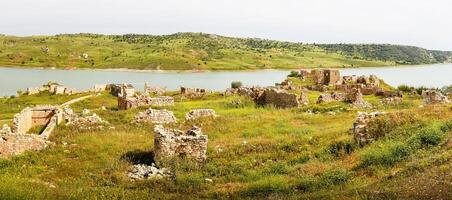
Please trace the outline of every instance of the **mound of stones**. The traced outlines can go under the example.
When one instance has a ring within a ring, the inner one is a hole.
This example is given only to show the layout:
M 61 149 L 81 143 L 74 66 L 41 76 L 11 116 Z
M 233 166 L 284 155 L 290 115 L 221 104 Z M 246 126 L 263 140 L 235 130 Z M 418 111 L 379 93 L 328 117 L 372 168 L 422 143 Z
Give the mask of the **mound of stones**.
M 354 122 L 351 130 L 349 131 L 353 134 L 355 139 L 360 146 L 363 146 L 373 141 L 376 138 L 372 138 L 372 137 L 369 133 L 368 127 L 368 123 L 375 119 L 376 118 L 385 114 L 387 113 L 382 112 L 374 112 L 370 113 L 362 112 L 358 112 L 355 122 Z
M 92 113 L 88 109 L 84 109 L 81 114 L 77 114 L 73 112 L 73 110 L 68 107 L 67 107 L 63 109 L 63 110 L 66 123 L 67 126 L 72 126 L 78 128 L 76 129 L 85 130 L 100 130 L 104 128 L 104 126 L 109 124 L 108 122 L 104 120 L 95 113 L 90 114 Z
M 334 92 L 330 94 L 320 94 L 320 96 L 318 98 L 316 103 L 318 104 L 326 102 L 337 101 L 344 101 L 345 99 L 345 95 L 344 93 Z
M 403 102 L 403 98 L 401 97 L 386 97 L 388 98 L 384 98 L 381 100 L 382 104 L 395 105 L 399 104 Z
M 165 166 L 167 161 L 176 158 L 185 158 L 190 159 L 196 161 L 200 163 L 204 163 L 206 159 L 208 137 L 202 133 L 201 128 L 194 126 L 189 130 L 185 133 L 179 130 L 175 129 L 165 128 L 161 125 L 156 125 L 154 128 L 154 160 L 157 166 L 161 168 Z
M 171 172 L 167 169 L 166 168 L 158 169 L 153 162 L 151 166 L 142 164 L 133 165 L 129 171 L 127 175 L 132 181 L 139 180 L 145 180 L 155 178 L 160 178 L 169 177 L 173 176 Z
M 347 92 L 345 98 L 345 102 L 351 103 L 353 106 L 357 107 L 368 108 L 372 107 L 372 105 L 364 100 L 361 92 L 360 89 L 354 88 L 348 91 Z
M 163 124 L 176 123 L 177 121 L 176 117 L 175 117 L 173 112 L 165 109 L 159 110 L 158 110 L 150 108 L 146 110 L 137 114 L 134 119 L 133 122 L 134 123 L 149 122 L 159 124 Z
M 447 96 L 443 95 L 441 92 L 434 90 L 424 90 L 422 93 L 422 95 L 424 99 L 424 104 L 432 104 L 441 103 L 446 104 L 450 103 L 450 102 Z
M 6 157 L 18 155 L 26 151 L 32 150 L 35 151 L 41 150 L 47 148 L 51 143 L 46 138 L 39 135 L 29 134 L 15 134 L 11 133 L 3 134 L 3 132 L 0 136 L 0 158 L 4 158 Z
M 194 109 L 190 111 L 185 115 L 185 119 L 188 120 L 195 120 L 199 118 L 206 117 L 217 117 L 215 110 L 211 109 Z

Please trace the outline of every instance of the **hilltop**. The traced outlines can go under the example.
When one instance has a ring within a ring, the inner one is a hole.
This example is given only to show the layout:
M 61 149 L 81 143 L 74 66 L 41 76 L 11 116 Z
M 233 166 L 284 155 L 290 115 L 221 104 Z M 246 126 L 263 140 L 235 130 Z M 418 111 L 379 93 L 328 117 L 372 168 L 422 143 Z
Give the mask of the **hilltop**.
M 84 34 L 64 34 L 52 36 L 35 36 L 23 37 L 0 35 L 0 66 L 38 67 L 50 67 L 71 69 L 78 68 L 103 69 L 108 68 L 150 69 L 173 70 L 232 70 L 255 69 L 285 69 L 323 67 L 360 67 L 405 65 L 426 64 L 447 62 L 452 60 L 452 52 L 433 51 L 417 47 L 383 44 L 307 44 L 251 38 L 237 38 L 201 33 L 179 33 L 170 35 L 140 35 L 136 34 L 116 35 Z

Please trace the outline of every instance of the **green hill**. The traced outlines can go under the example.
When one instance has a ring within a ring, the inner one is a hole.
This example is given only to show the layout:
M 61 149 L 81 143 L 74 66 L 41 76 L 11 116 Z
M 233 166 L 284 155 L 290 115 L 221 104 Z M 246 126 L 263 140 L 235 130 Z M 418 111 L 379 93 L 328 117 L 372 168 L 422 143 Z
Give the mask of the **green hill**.
M 0 35 L 0 66 L 9 66 L 72 68 L 92 68 L 96 69 L 111 68 L 182 70 L 230 70 L 253 69 L 286 69 L 306 67 L 356 67 L 383 66 L 405 64 L 419 64 L 436 63 L 450 61 L 452 56 L 452 52 L 431 51 L 416 47 L 392 45 L 370 45 L 330 44 L 318 45 L 249 38 L 235 38 L 203 33 L 179 33 L 159 36 L 130 34 L 126 35 L 72 34 L 67 34 L 51 36 L 39 36 L 21 37 Z

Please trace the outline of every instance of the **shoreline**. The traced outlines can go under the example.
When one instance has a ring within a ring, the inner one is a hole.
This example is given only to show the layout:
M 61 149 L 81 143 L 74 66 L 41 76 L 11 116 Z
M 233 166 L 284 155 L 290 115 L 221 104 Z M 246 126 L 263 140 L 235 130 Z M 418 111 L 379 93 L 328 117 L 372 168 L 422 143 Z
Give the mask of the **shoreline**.
M 210 69 L 202 70 L 167 70 L 145 69 L 118 68 L 106 68 L 102 69 L 94 68 L 93 69 L 89 68 L 81 68 L 69 69 L 53 67 L 46 67 L 24 66 L 4 66 L 0 65 L 0 68 L 20 69 L 43 70 L 49 70 L 72 71 L 82 71 L 115 72 L 123 72 L 146 73 L 203 73 L 226 72 L 245 72 L 268 71 L 287 71 L 305 69 L 335 69 L 339 70 L 344 69 L 361 69 L 384 68 L 393 68 L 416 67 L 420 67 L 430 65 L 446 65 L 452 63 L 436 63 L 432 64 L 407 65 L 380 66 L 360 67 L 324 67 L 320 68 L 316 67 L 308 68 L 290 68 L 282 69 L 284 68 L 274 69 L 243 69 L 221 70 L 208 70 Z

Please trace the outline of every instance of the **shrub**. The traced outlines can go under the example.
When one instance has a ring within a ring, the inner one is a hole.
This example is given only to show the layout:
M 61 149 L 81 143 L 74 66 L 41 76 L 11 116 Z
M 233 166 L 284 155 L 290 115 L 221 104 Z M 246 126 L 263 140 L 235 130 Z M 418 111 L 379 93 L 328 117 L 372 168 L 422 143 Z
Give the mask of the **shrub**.
M 231 88 L 234 88 L 235 89 L 240 87 L 243 86 L 242 82 L 238 81 L 233 81 L 231 84 Z
M 414 87 L 412 87 L 405 85 L 400 85 L 396 88 L 400 91 L 406 92 L 410 92 L 413 88 L 414 90 Z
M 301 74 L 297 71 L 291 71 L 289 75 L 287 76 L 290 77 L 299 77 L 300 75 Z
M 402 143 L 390 143 L 378 148 L 373 149 L 362 156 L 362 163 L 361 161 L 360 167 L 367 167 L 373 165 L 393 166 L 397 162 L 402 160 L 410 154 L 410 150 L 408 146 L 406 144 Z
M 419 133 L 418 132 L 418 137 L 417 137 L 421 144 L 421 145 L 426 146 L 434 146 L 438 145 L 441 141 L 442 137 L 442 133 L 440 129 L 428 127 L 428 128 L 421 129 Z
M 347 155 L 352 153 L 354 149 L 354 142 L 351 140 L 347 140 L 349 141 L 335 141 L 330 144 L 327 148 L 326 150 L 328 153 L 333 155 L 337 157 L 347 154 Z

